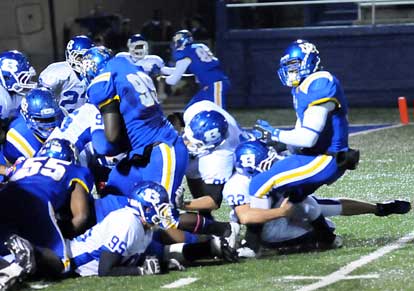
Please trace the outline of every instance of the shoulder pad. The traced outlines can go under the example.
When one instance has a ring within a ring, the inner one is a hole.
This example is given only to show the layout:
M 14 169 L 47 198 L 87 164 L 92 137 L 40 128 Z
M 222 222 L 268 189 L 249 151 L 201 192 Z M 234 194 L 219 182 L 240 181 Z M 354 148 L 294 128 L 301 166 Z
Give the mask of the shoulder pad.
M 326 89 L 328 87 L 334 86 L 334 78 L 329 72 L 325 71 L 320 71 L 314 73 L 310 75 L 300 84 L 299 88 L 303 93 L 308 94 L 309 92 L 313 92 Z
M 39 78 L 39 82 L 44 85 L 53 87 L 57 85 L 57 82 L 58 84 L 60 80 L 65 80 L 69 77 L 72 72 L 70 67 L 68 66 L 66 62 L 60 62 L 56 63 L 53 63 L 48 66 L 40 73 Z

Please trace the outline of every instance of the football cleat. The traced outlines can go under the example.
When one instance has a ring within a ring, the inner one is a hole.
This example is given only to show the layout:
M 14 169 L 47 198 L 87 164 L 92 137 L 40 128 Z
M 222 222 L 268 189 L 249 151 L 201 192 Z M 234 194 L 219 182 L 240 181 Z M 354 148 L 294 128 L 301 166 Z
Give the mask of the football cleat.
M 35 258 L 34 249 L 31 243 L 27 240 L 19 236 L 14 234 L 9 237 L 5 243 L 5 244 L 8 249 L 15 257 L 15 261 L 18 265 L 22 267 L 25 274 L 33 274 L 36 270 L 36 263 Z
M 237 249 L 237 253 L 239 258 L 256 258 L 257 256 L 256 252 L 252 249 L 246 246 L 244 246 Z
M 179 262 L 180 261 L 174 258 L 170 258 L 168 261 L 168 270 L 185 271 L 185 269 L 184 265 Z
M 315 245 L 315 249 L 324 250 L 336 249 L 344 247 L 343 246 L 343 238 L 339 235 L 335 235 L 335 239 L 330 243 L 323 242 L 321 241 L 316 241 Z
M 24 270 L 22 267 L 15 263 L 11 263 L 6 267 L 0 270 L 0 290 L 3 291 L 9 290 L 19 282 L 24 274 Z
M 381 203 L 377 203 L 376 206 L 377 206 L 377 210 L 375 214 L 377 216 L 387 216 L 391 214 L 404 214 L 408 213 L 411 209 L 411 205 L 410 202 L 402 200 L 392 200 L 394 201 L 389 201 Z
M 238 262 L 238 255 L 236 250 L 230 246 L 227 240 L 223 237 L 213 236 L 213 240 L 212 238 L 211 243 L 212 250 L 214 255 L 223 259 L 224 261 L 229 262 Z
M 240 226 L 239 224 L 234 222 L 230 222 L 230 227 L 228 231 L 227 230 L 223 237 L 231 248 L 235 248 L 239 238 Z

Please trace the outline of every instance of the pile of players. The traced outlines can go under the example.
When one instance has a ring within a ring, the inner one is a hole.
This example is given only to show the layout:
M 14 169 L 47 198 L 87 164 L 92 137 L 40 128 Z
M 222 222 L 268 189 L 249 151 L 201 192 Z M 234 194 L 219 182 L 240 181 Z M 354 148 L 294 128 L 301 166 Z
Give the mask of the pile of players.
M 407 213 L 411 207 L 409 201 L 397 200 L 377 204 L 353 199 L 322 199 L 313 194 L 320 186 L 333 183 L 347 171 L 355 169 L 359 159 L 359 152 L 348 147 L 347 100 L 339 82 L 333 75 L 321 68 L 319 53 L 313 43 L 299 39 L 289 46 L 280 61 L 279 76 L 283 84 L 291 87 L 298 120 L 293 130 L 274 129 L 267 121 L 258 120 L 252 130 L 244 130 L 225 109 L 226 97 L 230 84 L 217 59 L 206 45 L 194 42 L 190 32 L 181 29 L 173 37 L 175 67 L 167 67 L 160 57 L 148 54 L 148 43 L 139 35 L 133 35 L 128 41 L 129 51 L 114 56 L 108 48 L 96 46 L 85 36 L 76 36 L 66 45 L 66 61 L 51 64 L 40 74 L 38 83 L 32 82 L 35 72 L 26 57 L 16 50 L 0 53 L 1 85 L 1 140 L 3 157 L 0 173 L 3 178 L 0 209 L 0 289 L 5 290 L 26 278 L 59 277 L 71 275 L 91 276 L 153 275 L 173 269 L 182 270 L 187 263 L 207 258 L 235 262 L 240 258 L 258 257 L 264 247 L 282 249 L 329 249 L 343 246 L 341 237 L 335 234 L 335 225 L 325 217 L 339 215 L 374 214 L 378 216 Z M 188 73 L 195 76 L 201 88 L 182 111 L 165 117 L 154 84 L 154 78 L 165 78 L 166 84 L 173 85 Z M 216 221 L 211 213 L 221 206 L 223 198 L 231 206 L 230 222 Z M 184 177 L 192 199 L 185 199 L 182 185 Z M 238 240 L 240 225 L 246 225 L 243 243 Z

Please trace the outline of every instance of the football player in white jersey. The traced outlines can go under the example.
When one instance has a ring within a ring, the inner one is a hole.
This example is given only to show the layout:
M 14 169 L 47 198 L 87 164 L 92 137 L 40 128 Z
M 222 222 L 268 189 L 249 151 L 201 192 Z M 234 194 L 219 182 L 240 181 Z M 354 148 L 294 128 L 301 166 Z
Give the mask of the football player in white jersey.
M 59 138 L 68 140 L 73 144 L 74 144 L 80 154 L 80 165 L 88 167 L 95 163 L 94 159 L 98 155 L 107 155 L 111 156 L 119 153 L 115 145 L 108 142 L 105 137 L 103 121 L 99 109 L 95 106 L 89 103 L 86 103 L 65 117 L 60 127 L 55 129 L 50 135 L 48 139 Z
M 141 34 L 134 34 L 129 38 L 127 42 L 128 52 L 121 52 L 116 55 L 116 57 L 123 57 L 127 59 L 132 63 L 138 66 L 141 66 L 146 73 L 151 76 L 158 75 L 164 69 L 165 64 L 161 57 L 154 55 L 149 55 L 149 47 L 148 43 L 145 39 Z
M 152 226 L 158 224 L 163 227 L 168 228 L 173 227 L 176 223 L 172 217 L 167 192 L 162 186 L 154 182 L 144 181 L 136 185 L 129 200 L 129 204 L 125 207 L 111 212 L 99 223 L 87 231 L 82 235 L 75 238 L 68 243 L 68 251 L 73 263 L 75 272 L 82 276 L 98 275 L 103 276 L 140 275 L 159 273 L 160 271 L 159 265 L 153 269 L 149 270 L 144 267 L 138 267 L 133 264 L 141 253 L 143 254 L 151 242 L 153 233 Z
M 39 84 L 52 90 L 59 99 L 59 105 L 64 108 L 67 112 L 71 113 L 86 102 L 86 93 L 87 83 L 81 78 L 81 58 L 86 51 L 93 46 L 92 42 L 87 36 L 81 35 L 73 37 L 68 43 L 65 52 L 66 61 L 53 63 L 41 72 L 39 78 Z
M 24 54 L 16 50 L 1 52 L 0 57 L 0 143 L 3 143 L 5 139 L 5 135 L 10 121 L 18 115 L 18 109 L 24 94 L 38 85 L 30 79 L 36 75 L 35 68 L 33 68 Z M 0 162 L 4 165 L 5 161 L 1 153 Z
M 223 193 L 224 198 L 232 209 L 230 216 L 231 220 L 247 225 L 246 238 L 246 245 L 238 250 L 240 256 L 254 257 L 260 248 L 261 243 L 269 247 L 282 247 L 300 244 L 307 242 L 314 242 L 314 238 L 311 224 L 306 220 L 307 216 L 302 209 L 313 208 L 318 204 L 324 216 L 371 214 L 379 216 L 387 216 L 391 214 L 406 214 L 411 208 L 409 201 L 395 200 L 383 203 L 372 203 L 365 201 L 341 198 L 322 199 L 311 194 L 305 201 L 307 208 L 296 207 L 292 208 L 292 204 L 287 203 L 283 193 L 272 193 L 273 203 L 271 209 L 252 208 L 249 192 L 250 182 L 253 176 L 269 169 L 272 164 L 283 157 L 259 141 L 247 141 L 240 144 L 235 151 L 235 167 L 237 171 L 224 186 Z M 328 221 L 331 228 L 335 227 L 332 222 Z
M 220 207 L 221 199 L 221 192 L 224 185 L 233 173 L 234 159 L 234 151 L 241 139 L 245 139 L 244 133 L 234 118 L 226 111 L 211 101 L 200 101 L 190 106 L 184 113 L 184 117 L 185 127 L 183 136 L 191 157 L 186 174 L 187 181 L 191 191 L 196 199 L 185 204 L 185 210 L 213 210 Z M 205 192 L 209 187 L 211 193 Z
M 37 86 L 37 84 L 31 80 L 36 74 L 35 68 L 33 68 L 24 54 L 16 50 L 11 50 L 0 53 L 0 60 L 0 119 L 6 119 L 17 115 L 21 100 L 25 93 Z
M 234 223 L 220 222 L 216 221 L 211 218 L 211 211 L 219 208 L 222 201 L 222 192 L 224 185 L 233 173 L 234 161 L 234 151 L 244 134 L 243 130 L 239 126 L 236 120 L 226 111 L 214 103 L 206 100 L 192 104 L 184 113 L 185 128 L 183 137 L 190 154 L 189 164 L 186 173 L 187 184 L 194 199 L 187 201 L 178 200 L 179 207 L 183 210 L 190 211 L 197 211 L 197 214 L 191 213 L 182 214 L 180 217 L 180 228 L 191 232 L 206 233 L 228 237 L 230 246 L 234 247 L 239 229 L 238 224 Z M 220 230 L 225 234 L 219 234 Z
M 121 52 L 116 55 L 116 57 L 123 57 L 127 59 L 132 63 L 138 66 L 142 67 L 145 73 L 146 73 L 153 78 L 158 76 L 161 74 L 167 74 L 169 68 L 165 66 L 165 62 L 160 56 L 154 55 L 149 54 L 149 44 L 141 34 L 134 34 L 129 38 L 127 42 L 128 52 Z M 161 102 L 167 98 L 167 94 L 165 92 L 165 83 L 158 80 L 156 83 L 154 79 L 154 81 L 157 85 L 158 98 Z

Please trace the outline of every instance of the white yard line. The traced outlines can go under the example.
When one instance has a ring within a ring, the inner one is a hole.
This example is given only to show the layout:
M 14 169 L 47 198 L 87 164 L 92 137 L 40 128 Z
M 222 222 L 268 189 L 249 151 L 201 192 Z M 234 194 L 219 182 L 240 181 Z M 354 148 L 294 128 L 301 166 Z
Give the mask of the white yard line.
M 284 280 L 294 281 L 297 280 L 319 280 L 325 278 L 322 276 L 285 276 L 281 279 Z M 363 279 L 375 279 L 379 278 L 379 274 L 374 274 L 376 273 L 372 274 L 358 275 L 351 276 L 347 276 L 342 279 L 346 280 Z
M 345 279 L 347 274 L 349 274 L 358 268 L 367 264 L 391 252 L 401 248 L 405 246 L 409 242 L 414 240 L 414 232 L 412 232 L 392 243 L 387 245 L 367 255 L 363 256 L 359 259 L 348 264 L 336 271 L 324 277 L 319 281 L 301 288 L 297 291 L 309 291 L 316 290 L 320 288 L 325 287 L 332 284 Z
M 189 277 L 187 278 L 182 278 L 175 281 L 169 284 L 162 286 L 161 288 L 171 289 L 175 288 L 179 288 L 190 284 L 198 280 L 198 278 L 193 278 Z
M 349 134 L 349 136 L 353 136 L 362 134 L 366 134 L 386 129 L 397 128 L 405 125 L 401 124 L 395 124 L 397 125 L 392 125 L 384 127 L 383 127 L 372 129 L 365 130 L 352 133 Z

